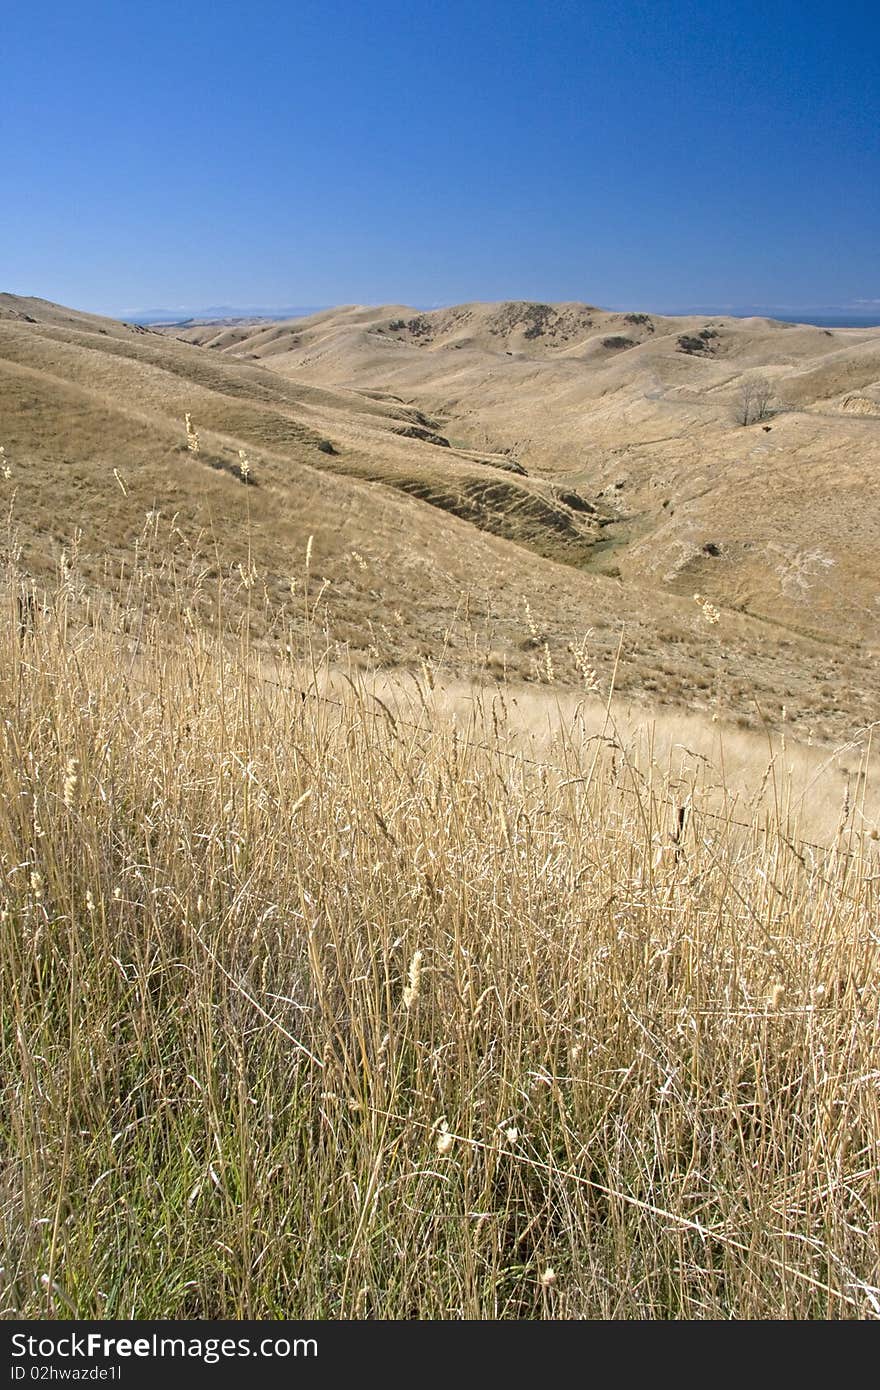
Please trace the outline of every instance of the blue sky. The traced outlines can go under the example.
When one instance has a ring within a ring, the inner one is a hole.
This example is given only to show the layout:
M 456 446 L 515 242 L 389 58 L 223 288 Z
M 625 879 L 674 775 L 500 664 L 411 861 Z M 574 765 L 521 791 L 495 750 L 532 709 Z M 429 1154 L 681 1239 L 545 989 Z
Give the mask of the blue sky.
M 472 299 L 529 298 L 666 309 L 696 305 L 848 306 L 880 299 L 880 11 L 876 3 L 724 0 L 290 0 L 267 2 L 9 0 L 0 17 L 0 188 L 0 287 L 111 314 L 152 307 L 400 302 L 428 306 Z

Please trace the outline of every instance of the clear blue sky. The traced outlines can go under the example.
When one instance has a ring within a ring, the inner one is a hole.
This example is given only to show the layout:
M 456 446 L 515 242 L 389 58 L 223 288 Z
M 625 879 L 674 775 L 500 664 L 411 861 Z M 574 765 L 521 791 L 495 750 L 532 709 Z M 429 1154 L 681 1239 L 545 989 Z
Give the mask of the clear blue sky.
M 341 302 L 435 304 L 495 298 L 579 299 L 616 306 L 668 308 L 698 304 L 846 305 L 880 298 L 880 5 L 856 0 L 284 0 L 227 4 L 196 0 L 7 0 L 0 15 L 0 287 L 109 313 L 178 305 L 321 305 Z

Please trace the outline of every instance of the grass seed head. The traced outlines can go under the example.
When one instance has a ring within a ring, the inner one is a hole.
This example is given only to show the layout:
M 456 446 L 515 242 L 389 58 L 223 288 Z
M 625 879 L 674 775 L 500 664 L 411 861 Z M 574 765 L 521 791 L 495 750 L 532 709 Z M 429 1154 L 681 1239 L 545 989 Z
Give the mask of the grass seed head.
M 452 1150 L 454 1143 L 454 1136 L 449 1132 L 448 1125 L 445 1119 L 440 1122 L 436 1143 L 437 1152 L 441 1156 L 447 1156 Z
M 412 956 L 409 966 L 406 986 L 403 993 L 403 1002 L 406 1009 L 410 1010 L 420 996 L 421 988 L 422 952 L 417 949 Z
M 78 759 L 72 757 L 67 761 L 63 783 L 62 796 L 63 803 L 69 810 L 73 806 L 79 781 L 79 775 L 78 771 L 79 765 Z

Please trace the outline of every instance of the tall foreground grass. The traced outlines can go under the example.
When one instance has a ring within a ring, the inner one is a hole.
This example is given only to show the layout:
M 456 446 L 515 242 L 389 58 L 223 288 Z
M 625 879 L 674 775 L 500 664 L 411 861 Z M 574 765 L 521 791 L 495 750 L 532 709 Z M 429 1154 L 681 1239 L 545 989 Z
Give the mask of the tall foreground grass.
M 360 683 L 326 682 L 301 643 L 274 671 L 250 650 L 245 623 L 235 642 L 172 613 L 123 625 L 111 609 L 74 619 L 66 585 L 40 609 L 18 611 L 12 584 L 0 634 L 0 964 L 3 1010 L 0 1199 L 0 1310 L 5 1317 L 651 1318 L 880 1316 L 880 1085 L 876 844 L 844 829 L 825 851 L 800 844 L 787 807 L 736 825 L 697 777 L 684 794 L 668 767 L 632 761 L 608 724 L 601 739 L 573 718 L 534 763 L 517 751 L 502 694 L 488 696 L 468 728 L 445 717 L 425 680 L 393 705 Z

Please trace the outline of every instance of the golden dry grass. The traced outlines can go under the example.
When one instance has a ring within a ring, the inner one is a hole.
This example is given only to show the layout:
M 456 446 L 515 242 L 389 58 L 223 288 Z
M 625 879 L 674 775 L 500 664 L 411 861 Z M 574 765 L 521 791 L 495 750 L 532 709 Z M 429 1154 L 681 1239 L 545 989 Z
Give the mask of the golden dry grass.
M 603 680 L 584 706 L 537 719 L 502 688 L 459 707 L 426 666 L 420 680 L 382 687 L 328 668 L 303 575 L 277 660 L 251 641 L 252 571 L 184 585 L 159 544 L 142 547 L 125 592 L 93 597 L 70 564 L 54 589 L 21 608 L 22 576 L 7 570 L 0 637 L 0 968 L 3 1005 L 0 1214 L 3 1317 L 658 1318 L 873 1318 L 880 1315 L 878 852 L 868 777 L 870 749 L 854 752 L 853 790 L 825 847 L 801 843 L 803 798 L 785 795 L 788 752 L 774 748 L 772 801 L 725 790 L 724 768 L 693 757 L 686 775 L 661 738 L 634 749 Z M 211 621 L 193 621 L 192 588 L 212 588 Z

